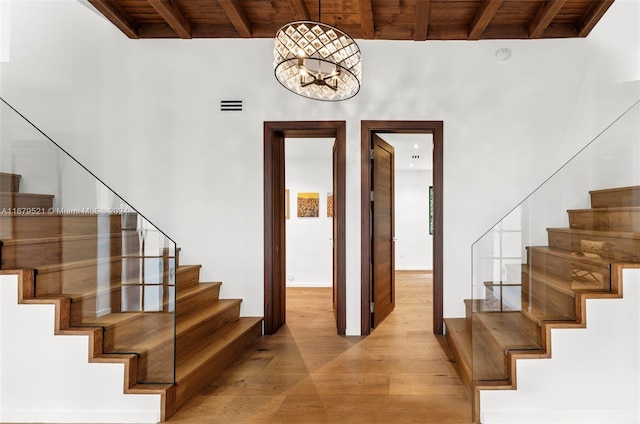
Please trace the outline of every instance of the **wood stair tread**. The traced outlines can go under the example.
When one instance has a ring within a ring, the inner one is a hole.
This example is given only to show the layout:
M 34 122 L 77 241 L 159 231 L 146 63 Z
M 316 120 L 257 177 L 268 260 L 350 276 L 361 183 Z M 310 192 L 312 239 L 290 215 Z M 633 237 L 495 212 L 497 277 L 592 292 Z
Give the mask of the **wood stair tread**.
M 3 191 L 5 192 L 0 192 L 0 197 L 11 197 L 32 198 L 48 198 L 52 199 L 55 197 L 54 195 L 46 194 L 27 193 L 17 192 L 11 192 Z
M 502 304 L 499 299 L 494 297 L 495 298 L 479 299 L 465 299 L 464 302 L 470 307 L 473 312 L 485 312 L 514 311 L 519 311 L 520 308 L 503 301 Z
M 586 208 L 576 209 L 568 209 L 567 212 L 570 213 L 590 213 L 623 212 L 640 212 L 640 206 L 613 206 L 609 207 Z
M 87 267 L 95 265 L 102 263 L 110 263 L 120 261 L 127 257 L 123 256 L 109 256 L 109 257 L 86 259 L 77 261 L 63 262 L 54 264 L 44 265 L 36 267 L 39 273 L 50 272 L 54 272 L 62 270 L 72 269 L 77 268 Z
M 83 326 L 102 327 L 106 329 L 119 326 L 129 322 L 133 320 L 137 320 L 141 319 L 146 314 L 143 312 L 119 312 L 117 313 L 112 313 L 104 315 L 100 317 L 92 318 L 87 318 L 83 319 L 82 327 Z
M 204 339 L 194 346 L 190 354 L 180 360 L 176 367 L 176 379 L 178 384 L 186 379 L 195 372 L 208 361 L 215 356 L 231 343 L 235 340 L 240 338 L 261 322 L 263 318 L 251 317 L 241 317 L 237 321 L 230 323 L 214 333 L 213 340 Z
M 190 270 L 197 269 L 199 270 L 201 267 L 201 265 L 179 265 L 176 270 L 177 273 L 182 273 L 186 272 Z
M 578 234 L 599 237 L 625 238 L 632 239 L 640 239 L 640 232 L 622 231 L 600 230 L 595 230 L 572 228 L 547 228 L 548 231 L 564 233 L 571 234 Z
M 586 255 L 582 256 L 575 252 L 550 247 L 546 246 L 531 246 L 526 248 L 529 250 L 539 252 L 572 261 L 578 261 L 593 264 L 593 265 L 606 266 L 610 265 L 611 260 L 604 257 L 599 256 L 595 255 Z
M 95 240 L 118 237 L 124 238 L 127 237 L 133 237 L 135 235 L 123 234 L 122 230 L 118 229 L 116 231 L 108 233 L 90 234 L 59 235 L 55 236 L 34 237 L 24 238 L 3 238 L 2 242 L 5 247 L 16 245 L 18 245 L 64 242 L 71 242 L 87 240 Z
M 116 262 L 128 259 L 142 259 L 142 256 L 122 255 L 112 256 L 65 262 L 39 266 L 35 268 L 40 272 L 52 272 L 77 268 L 87 267 L 103 263 L 109 263 Z M 186 272 L 195 267 L 200 268 L 200 265 L 181 265 L 176 268 L 176 273 L 178 274 Z M 160 258 L 163 256 L 144 256 L 144 258 Z

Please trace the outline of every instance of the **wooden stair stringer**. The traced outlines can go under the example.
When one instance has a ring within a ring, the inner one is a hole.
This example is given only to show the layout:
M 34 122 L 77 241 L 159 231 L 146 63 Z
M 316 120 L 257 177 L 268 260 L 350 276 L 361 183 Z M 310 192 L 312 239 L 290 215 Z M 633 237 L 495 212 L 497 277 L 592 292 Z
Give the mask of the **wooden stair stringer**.
M 89 345 L 88 362 L 93 363 L 120 363 L 124 365 L 124 378 L 123 389 L 125 394 L 159 394 L 161 398 L 161 420 L 164 421 L 175 412 L 175 386 L 171 384 L 160 384 L 146 385 L 137 383 L 138 356 L 134 354 L 111 354 L 103 352 L 103 327 L 74 327 L 70 325 L 71 311 L 71 298 L 63 296 L 52 296 L 44 298 L 35 298 L 35 269 L 19 269 L 17 270 L 1 270 L 0 274 L 14 274 L 18 276 L 18 304 L 54 304 L 54 335 L 74 335 L 87 336 Z
M 512 350 L 508 352 L 508 379 L 503 381 L 493 381 L 473 382 L 472 392 L 473 412 L 473 422 L 478 423 L 480 410 L 480 390 L 517 390 L 517 371 L 516 362 L 520 359 L 547 359 L 552 357 L 552 329 L 574 329 L 587 328 L 587 299 L 618 299 L 623 297 L 622 287 L 623 273 L 624 269 L 640 269 L 640 263 L 626 262 L 612 262 L 611 267 L 611 292 L 595 292 L 585 291 L 576 293 L 576 321 L 546 321 L 541 324 L 541 339 L 542 349 L 537 352 Z

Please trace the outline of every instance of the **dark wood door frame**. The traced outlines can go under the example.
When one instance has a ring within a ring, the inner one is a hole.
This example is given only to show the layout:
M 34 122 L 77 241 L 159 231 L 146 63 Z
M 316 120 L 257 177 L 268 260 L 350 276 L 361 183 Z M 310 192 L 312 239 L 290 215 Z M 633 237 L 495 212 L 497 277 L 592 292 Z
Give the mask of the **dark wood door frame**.
M 371 295 L 371 203 L 370 199 L 371 183 L 371 165 L 370 152 L 373 134 L 383 133 L 432 134 L 433 138 L 433 176 L 434 198 L 433 273 L 433 328 L 434 334 L 443 335 L 443 202 L 443 121 L 361 121 L 361 128 L 361 297 L 361 335 L 368 335 L 371 331 L 370 299 Z
M 274 334 L 286 321 L 285 258 L 285 189 L 284 142 L 285 138 L 335 138 L 337 159 L 336 174 L 337 182 L 334 194 L 334 219 L 336 223 L 338 239 L 334 241 L 337 258 L 337 278 L 336 285 L 337 305 L 336 316 L 337 334 L 344 335 L 346 331 L 346 230 L 345 209 L 346 168 L 346 121 L 280 121 L 278 122 L 264 122 L 264 333 L 268 335 Z

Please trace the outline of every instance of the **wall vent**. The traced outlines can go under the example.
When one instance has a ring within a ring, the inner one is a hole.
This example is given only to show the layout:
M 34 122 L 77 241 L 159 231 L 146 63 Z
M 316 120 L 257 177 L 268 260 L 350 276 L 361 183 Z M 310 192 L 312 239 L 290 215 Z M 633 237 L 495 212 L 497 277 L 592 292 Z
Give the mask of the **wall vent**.
M 221 100 L 220 103 L 220 110 L 224 112 L 227 111 L 242 111 L 243 109 L 243 101 L 241 100 Z

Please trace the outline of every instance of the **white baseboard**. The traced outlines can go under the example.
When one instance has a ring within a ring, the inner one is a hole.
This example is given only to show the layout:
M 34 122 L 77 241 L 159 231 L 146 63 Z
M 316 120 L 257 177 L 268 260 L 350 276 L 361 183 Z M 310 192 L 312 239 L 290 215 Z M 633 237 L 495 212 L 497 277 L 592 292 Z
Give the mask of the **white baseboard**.
M 533 424 L 537 423 L 554 424 L 635 424 L 640 422 L 640 410 L 580 410 L 530 411 L 515 410 L 511 411 L 482 411 L 481 424 Z
M 160 422 L 161 417 L 158 411 L 125 411 L 121 412 L 108 410 L 101 411 L 89 410 L 85 411 L 79 410 L 12 410 L 3 408 L 2 413 L 2 422 L 23 423 L 31 423 L 35 422 L 50 423 L 113 423 L 132 424 L 136 423 L 145 424 L 154 424 Z
M 420 266 L 396 266 L 395 269 L 397 271 L 432 271 L 432 267 Z
M 305 282 L 287 282 L 286 287 L 315 288 L 325 288 L 329 287 L 330 288 L 332 287 L 332 283 L 327 283 Z

